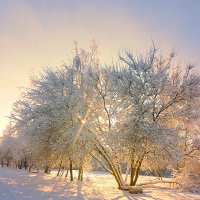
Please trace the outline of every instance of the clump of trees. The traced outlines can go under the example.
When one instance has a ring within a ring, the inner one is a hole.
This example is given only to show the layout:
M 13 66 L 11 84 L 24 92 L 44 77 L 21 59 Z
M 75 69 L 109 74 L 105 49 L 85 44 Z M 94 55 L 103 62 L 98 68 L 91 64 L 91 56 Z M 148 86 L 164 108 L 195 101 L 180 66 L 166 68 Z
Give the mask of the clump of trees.
M 184 66 L 177 64 L 173 53 L 166 57 L 162 56 L 154 46 L 144 55 L 135 55 L 128 51 L 119 55 L 119 63 L 111 66 L 102 66 L 97 56 L 97 46 L 93 41 L 88 52 L 77 47 L 75 42 L 75 54 L 72 65 L 64 65 L 58 68 L 46 68 L 40 76 L 30 76 L 31 87 L 25 89 L 20 98 L 14 104 L 10 119 L 9 134 L 5 134 L 1 146 L 1 159 L 7 162 L 11 161 L 19 166 L 21 161 L 30 169 L 34 166 L 39 169 L 44 168 L 46 173 L 50 173 L 51 167 L 59 167 L 58 175 L 62 173 L 63 168 L 67 170 L 66 175 L 70 172 L 70 180 L 73 180 L 73 166 L 80 170 L 78 179 L 82 180 L 84 169 L 92 168 L 92 161 L 96 161 L 100 166 L 113 175 L 120 189 L 125 190 L 137 183 L 140 169 L 150 170 L 162 177 L 162 169 L 174 170 L 174 174 L 181 183 L 190 177 L 190 172 L 194 172 L 197 176 L 198 182 L 192 181 L 195 186 L 199 184 L 199 171 L 192 170 L 190 159 L 194 160 L 199 163 L 200 138 L 198 133 L 200 84 L 200 77 L 193 65 Z M 125 166 L 126 176 L 122 173 Z M 5 145 L 9 140 L 11 145 Z

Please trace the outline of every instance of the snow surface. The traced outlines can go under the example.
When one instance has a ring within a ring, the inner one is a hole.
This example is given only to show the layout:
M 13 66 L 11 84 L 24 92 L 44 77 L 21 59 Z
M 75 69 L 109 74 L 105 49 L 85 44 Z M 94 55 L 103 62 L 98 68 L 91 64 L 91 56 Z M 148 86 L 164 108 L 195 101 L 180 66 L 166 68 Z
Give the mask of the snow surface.
M 161 200 L 200 200 L 200 194 L 194 194 L 187 192 L 182 192 L 175 189 L 176 188 L 169 187 L 169 184 L 160 184 L 152 186 L 153 185 L 144 188 L 144 193 L 135 195 L 130 194 L 126 191 L 122 191 L 118 189 L 114 179 L 111 175 L 101 172 L 90 172 L 84 174 L 84 181 L 82 182 L 77 181 L 71 182 L 70 181 L 60 177 L 56 177 L 56 172 L 54 172 L 50 175 L 45 175 L 42 173 L 37 174 L 35 173 L 29 173 L 26 171 L 13 168 L 0 167 L 0 200 L 70 200 L 80 199 L 101 200 L 128 200 L 126 199 L 135 200 L 154 200 L 152 199 Z M 155 177 L 141 176 L 139 182 L 148 182 L 156 179 Z M 75 179 L 77 175 L 75 171 Z

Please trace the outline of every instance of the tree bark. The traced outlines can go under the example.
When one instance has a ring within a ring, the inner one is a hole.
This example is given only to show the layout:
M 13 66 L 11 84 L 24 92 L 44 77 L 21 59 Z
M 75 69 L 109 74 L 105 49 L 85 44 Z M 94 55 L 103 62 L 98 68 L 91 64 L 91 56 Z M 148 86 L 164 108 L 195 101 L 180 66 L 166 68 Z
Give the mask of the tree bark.
M 130 181 L 130 186 L 134 185 L 133 184 L 134 177 L 135 175 L 135 170 L 136 172 L 134 160 L 133 158 L 131 161 L 131 168 Z
M 62 160 L 61 160 L 57 174 L 57 176 L 59 176 L 62 165 Z
M 143 154 L 142 157 L 138 158 L 138 159 L 135 164 L 133 159 L 131 162 L 131 173 L 130 182 L 130 186 L 135 186 L 138 179 L 139 173 L 139 169 L 140 171 L 141 166 L 144 156 Z
M 28 163 L 26 158 L 25 156 L 24 164 L 24 168 L 27 169 L 28 165 Z
M 128 190 L 128 187 L 124 181 L 122 176 L 121 171 L 118 166 L 115 165 L 112 161 L 112 159 L 111 159 L 106 151 L 106 150 L 101 144 L 98 140 L 99 139 L 95 138 L 98 143 L 98 145 L 95 144 L 96 148 L 96 149 L 100 154 L 107 162 L 114 177 L 118 184 L 118 188 L 122 190 Z
M 44 173 L 50 174 L 50 167 L 51 166 L 47 165 L 46 164 Z
M 70 162 L 70 181 L 73 181 L 73 164 L 71 159 Z
M 69 170 L 68 168 L 65 175 L 65 178 L 67 178 Z
M 81 166 L 79 167 L 78 180 L 82 181 L 83 179 L 83 167 Z

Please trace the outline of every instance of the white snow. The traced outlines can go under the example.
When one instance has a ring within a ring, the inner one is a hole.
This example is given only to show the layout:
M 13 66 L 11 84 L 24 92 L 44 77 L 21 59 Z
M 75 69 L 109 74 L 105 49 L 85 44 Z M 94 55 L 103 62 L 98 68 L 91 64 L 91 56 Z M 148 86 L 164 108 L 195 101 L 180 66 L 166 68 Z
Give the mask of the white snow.
M 106 200 L 125 200 L 129 199 L 134 200 L 151 200 L 155 199 L 160 200 L 200 200 L 200 194 L 194 194 L 187 192 L 183 192 L 179 191 L 174 188 L 169 186 L 169 184 L 160 184 L 144 188 L 144 193 L 135 195 L 130 194 L 126 191 L 122 191 L 118 189 L 114 179 L 111 175 L 101 172 L 90 172 L 84 174 L 84 181 L 82 182 L 77 181 L 71 182 L 60 177 L 56 177 L 56 172 L 54 172 L 50 175 L 44 175 L 42 172 L 38 174 L 36 173 L 29 173 L 26 171 L 13 168 L 0 167 L 0 200 L 71 200 L 75 199 Z M 138 183 L 151 181 L 156 179 L 155 177 L 141 176 Z M 77 175 L 75 171 L 75 179 Z

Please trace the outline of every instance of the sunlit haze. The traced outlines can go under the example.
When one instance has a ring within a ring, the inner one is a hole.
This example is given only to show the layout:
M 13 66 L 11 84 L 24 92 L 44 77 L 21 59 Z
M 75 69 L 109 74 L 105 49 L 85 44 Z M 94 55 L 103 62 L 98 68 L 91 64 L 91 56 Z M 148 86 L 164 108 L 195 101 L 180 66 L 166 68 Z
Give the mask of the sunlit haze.
M 29 84 L 29 73 L 38 73 L 44 66 L 58 66 L 65 62 L 68 62 L 73 53 L 73 40 L 77 40 L 81 47 L 87 48 L 90 40 L 95 39 L 99 46 L 99 55 L 103 62 L 109 62 L 116 60 L 119 49 L 127 48 L 142 51 L 150 47 L 152 40 L 162 48 L 169 52 L 171 48 L 177 50 L 185 60 L 192 60 L 194 63 L 199 64 L 200 41 L 200 1 L 196 0 L 191 1 L 185 0 L 170 0 L 166 1 L 156 0 L 142 0 L 138 1 L 134 0 L 117 0 L 113 1 L 103 0 L 99 1 L 79 0 L 53 0 L 49 1 L 45 0 L 0 0 L 0 135 L 8 120 L 6 117 L 10 113 L 12 104 L 19 96 L 21 87 L 27 87 Z

